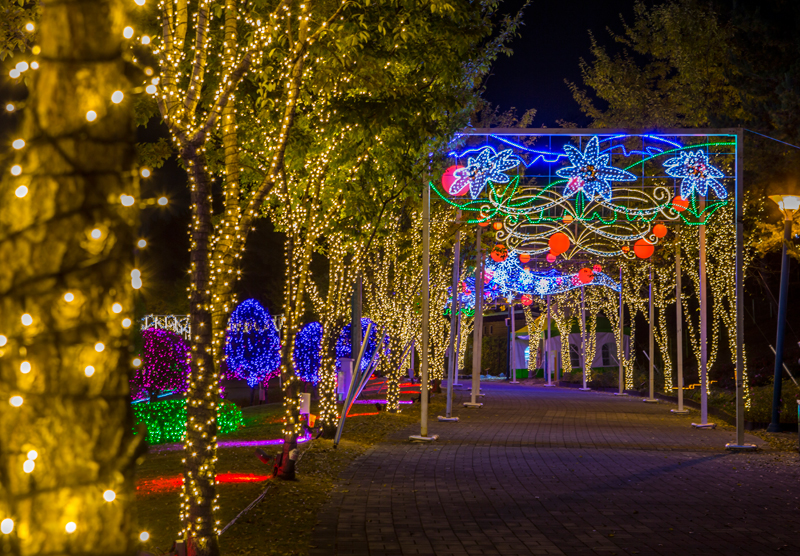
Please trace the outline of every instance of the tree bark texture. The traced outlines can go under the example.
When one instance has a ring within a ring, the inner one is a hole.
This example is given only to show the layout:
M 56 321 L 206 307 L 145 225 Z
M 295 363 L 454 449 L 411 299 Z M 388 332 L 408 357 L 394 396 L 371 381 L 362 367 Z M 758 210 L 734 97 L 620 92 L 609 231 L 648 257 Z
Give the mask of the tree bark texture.
M 190 176 L 192 206 L 191 253 L 190 321 L 192 330 L 191 359 L 191 371 L 187 392 L 187 424 L 185 445 L 184 480 L 181 509 L 181 517 L 184 527 L 183 534 L 191 555 L 214 556 L 219 555 L 218 534 L 215 518 L 218 497 L 216 491 L 217 431 L 216 415 L 219 402 L 219 376 L 214 364 L 212 338 L 212 307 L 210 291 L 210 240 L 212 232 L 211 211 L 211 192 L 209 176 L 205 169 L 206 161 L 196 145 L 189 144 L 182 149 L 181 156 L 185 162 Z
M 16 135 L 27 142 L 10 163 L 21 165 L 22 173 L 14 178 L 4 166 L 0 183 L 0 503 L 0 519 L 13 519 L 13 532 L 0 538 L 0 552 L 17 555 L 48 554 L 132 554 L 137 544 L 133 511 L 135 462 L 144 447 L 142 435 L 134 436 L 128 381 L 131 374 L 130 338 L 134 325 L 133 256 L 139 209 L 121 204 L 121 195 L 138 196 L 138 183 L 133 168 L 132 92 L 122 54 L 126 5 L 120 0 L 98 0 L 81 2 L 44 2 L 40 28 L 40 68 L 29 72 L 31 93 L 23 113 L 23 129 Z M 121 104 L 112 104 L 111 95 L 119 89 L 126 95 Z M 23 399 L 18 408 L 8 402 L 16 395 Z M 31 473 L 22 468 L 31 459 L 36 451 Z M 105 491 L 113 491 L 115 498 L 108 502 L 104 497 Z M 90 122 L 86 116 L 91 109 L 98 116 Z M 116 302 L 123 306 L 120 314 L 111 309 Z M 28 187 L 27 194 L 19 195 L 21 185 Z

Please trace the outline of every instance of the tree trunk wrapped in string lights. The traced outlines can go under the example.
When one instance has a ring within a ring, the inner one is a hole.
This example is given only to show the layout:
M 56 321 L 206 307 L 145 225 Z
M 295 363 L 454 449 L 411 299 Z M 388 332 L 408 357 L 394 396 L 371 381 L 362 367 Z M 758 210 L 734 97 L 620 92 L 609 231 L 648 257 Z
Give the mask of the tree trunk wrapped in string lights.
M 127 76 L 130 70 L 121 54 L 127 4 L 117 0 L 43 4 L 39 41 L 28 61 L 39 66 L 30 76 L 30 98 L 23 105 L 23 128 L 16 134 L 10 170 L 4 166 L 0 190 L 0 432 L 0 515 L 3 552 L 16 555 L 69 554 L 129 555 L 135 550 L 135 521 L 133 515 L 135 462 L 143 450 L 143 435 L 133 436 L 128 380 L 132 370 L 129 347 L 134 305 L 134 290 L 142 284 L 132 256 L 138 221 L 138 182 L 133 166 L 132 87 Z

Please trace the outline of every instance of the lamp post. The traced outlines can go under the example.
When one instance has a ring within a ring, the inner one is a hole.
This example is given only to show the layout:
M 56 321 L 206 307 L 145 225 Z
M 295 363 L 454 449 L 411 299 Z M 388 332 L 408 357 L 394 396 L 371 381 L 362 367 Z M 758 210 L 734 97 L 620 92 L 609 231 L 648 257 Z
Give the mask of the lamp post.
M 768 432 L 777 432 L 781 430 L 779 413 L 782 381 L 783 352 L 788 296 L 788 282 L 789 262 L 787 254 L 787 244 L 791 236 L 792 219 L 794 214 L 800 207 L 800 197 L 792 195 L 773 195 L 768 197 L 777 204 L 784 216 L 784 229 L 782 255 L 780 288 L 776 345 L 776 354 L 774 376 L 774 384 L 771 422 L 767 429 Z

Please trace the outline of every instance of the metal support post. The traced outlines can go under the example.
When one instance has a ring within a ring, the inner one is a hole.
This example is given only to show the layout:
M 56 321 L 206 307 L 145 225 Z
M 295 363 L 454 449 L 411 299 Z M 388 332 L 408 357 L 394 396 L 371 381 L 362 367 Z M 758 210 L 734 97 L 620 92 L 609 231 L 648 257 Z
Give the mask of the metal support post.
M 707 343 L 708 323 L 707 313 L 708 309 L 706 265 L 706 232 L 705 225 L 699 225 L 699 269 L 700 291 L 700 333 L 701 351 L 700 374 L 701 396 L 701 410 L 700 423 L 692 423 L 692 427 L 705 429 L 717 427 L 714 423 L 708 423 L 708 411 L 707 396 L 708 392 L 707 373 L 708 349 Z M 699 203 L 699 207 L 701 214 L 705 207 L 705 199 L 701 198 Z
M 516 360 L 515 323 L 515 306 L 512 302 L 510 305 L 510 312 L 511 336 L 510 334 L 511 342 L 509 352 L 511 363 L 509 367 L 510 369 L 510 384 L 520 384 L 516 377 L 516 371 L 515 364 Z
M 475 287 L 475 309 L 473 339 L 473 350 L 472 381 L 471 398 L 470 402 L 463 403 L 465 407 L 477 408 L 483 406 L 477 400 L 480 390 L 481 350 L 482 345 L 483 309 L 483 260 L 481 245 L 482 227 L 478 227 L 476 235 L 476 264 Z
M 784 227 L 779 298 L 777 332 L 775 352 L 774 382 L 771 421 L 766 432 L 781 432 L 780 414 L 784 348 L 785 326 L 787 316 L 789 275 L 790 263 L 787 252 L 787 244 L 791 237 L 792 219 L 784 219 Z
M 452 296 L 450 320 L 449 348 L 447 390 L 446 412 L 445 416 L 438 416 L 438 421 L 458 421 L 458 417 L 452 417 L 452 400 L 454 381 L 454 377 L 457 373 L 456 354 L 454 350 L 455 346 L 455 338 L 457 327 L 457 318 L 459 302 L 459 297 L 457 289 L 460 273 L 460 236 L 461 232 L 459 227 L 456 232 L 454 250 L 454 261 L 452 275 L 452 284 L 451 288 Z M 460 222 L 461 210 L 457 211 L 456 221 Z
M 551 314 L 550 309 L 551 295 L 546 295 L 547 310 L 546 318 L 547 320 L 547 335 L 544 341 L 544 352 L 545 356 L 544 361 L 544 370 L 547 375 L 547 382 L 545 386 L 551 387 L 555 385 L 552 383 L 553 373 L 550 363 L 550 355 L 548 350 L 551 336 Z
M 649 391 L 649 396 L 642 401 L 650 403 L 658 403 L 658 400 L 654 398 L 654 315 L 653 292 L 653 266 L 651 260 L 649 272 L 649 291 L 648 296 L 649 308 L 648 312 L 649 320 L 649 345 L 648 349 Z
M 676 238 L 675 265 L 676 281 L 676 312 L 677 362 L 676 360 L 677 372 L 678 408 L 670 410 L 673 414 L 686 414 L 690 412 L 684 408 L 684 388 L 683 365 L 683 337 L 682 314 L 682 290 L 680 237 L 679 232 Z
M 618 380 L 619 392 L 615 393 L 615 395 L 622 396 L 626 396 L 625 389 L 624 364 L 623 365 L 625 349 L 624 348 L 624 310 L 623 287 L 623 270 L 620 264 L 620 274 L 619 313 L 619 334 L 618 355 L 619 373 Z
M 423 264 L 422 287 L 422 331 L 421 376 L 420 390 L 421 394 L 421 431 L 419 436 L 413 435 L 409 439 L 419 441 L 426 441 L 435 440 L 438 435 L 428 436 L 429 359 L 429 324 L 430 302 L 430 274 L 429 270 L 430 262 L 430 187 L 426 179 L 423 186 Z
M 758 447 L 753 444 L 745 444 L 744 439 L 744 345 L 743 309 L 744 297 L 743 291 L 744 271 L 744 263 L 743 250 L 744 246 L 743 231 L 743 207 L 744 201 L 743 178 L 744 167 L 743 154 L 743 129 L 737 130 L 736 144 L 737 148 L 735 173 L 736 177 L 735 212 L 736 240 L 736 260 L 735 279 L 736 301 L 736 438 L 736 444 L 727 444 L 725 448 L 739 450 L 754 450 Z
M 591 389 L 587 387 L 587 374 L 586 370 L 587 366 L 586 355 L 586 320 L 585 297 L 585 286 L 581 286 L 581 350 L 580 360 L 582 365 L 582 378 L 583 386 L 579 389 L 582 391 L 590 391 Z M 587 363 L 591 367 L 591 361 Z

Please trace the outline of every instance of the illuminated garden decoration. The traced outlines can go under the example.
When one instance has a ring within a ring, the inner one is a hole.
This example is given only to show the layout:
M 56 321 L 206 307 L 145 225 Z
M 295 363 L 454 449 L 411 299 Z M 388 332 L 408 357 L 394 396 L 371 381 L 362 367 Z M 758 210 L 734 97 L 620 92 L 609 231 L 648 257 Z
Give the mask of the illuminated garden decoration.
M 319 372 L 321 364 L 321 344 L 323 336 L 323 328 L 321 324 L 317 322 L 313 322 L 306 325 L 297 333 L 294 346 L 293 355 L 293 361 L 295 374 L 302 380 L 308 383 L 317 384 L 320 379 Z
M 488 183 L 504 184 L 510 182 L 510 177 L 504 172 L 517 166 L 521 163 L 521 159 L 513 154 L 510 148 L 497 153 L 492 147 L 487 147 L 480 150 L 475 158 L 469 157 L 466 167 L 454 169 L 452 174 L 455 179 L 451 182 L 448 194 L 463 194 L 468 187 L 472 199 L 476 199 L 481 193 Z
M 179 393 L 186 392 L 186 380 L 190 370 L 189 364 L 190 348 L 182 338 L 173 332 L 161 329 L 149 328 L 142 332 L 143 342 L 143 351 L 140 359 L 141 365 L 130 382 L 131 386 L 131 395 L 133 399 L 151 399 L 160 392 L 171 390 Z
M 465 137 L 468 145 L 464 152 L 450 152 L 457 165 L 466 158 L 467 168 L 453 171 L 456 177 L 472 167 L 471 179 L 482 180 L 479 190 L 486 190 L 486 195 L 469 200 L 451 199 L 434 187 L 441 197 L 474 217 L 471 222 L 503 222 L 494 239 L 519 255 L 548 257 L 549 262 L 572 259 L 578 256 L 636 258 L 641 249 L 633 249 L 640 239 L 654 247 L 665 234 L 667 224 L 671 222 L 693 225 L 708 224 L 718 209 L 728 203 L 726 189 L 733 180 L 736 144 L 730 134 L 699 136 L 622 135 L 618 134 L 584 136 L 580 134 L 522 134 L 518 137 L 490 133 Z M 505 147 L 502 173 L 493 164 L 496 145 Z M 700 205 L 700 197 L 710 190 L 717 196 L 716 200 L 704 199 L 705 205 Z M 542 139 L 549 142 L 548 148 L 537 148 Z M 451 186 L 451 192 L 458 187 L 457 179 Z M 483 144 L 478 147 L 470 144 L 477 140 Z M 534 142 L 530 135 L 541 135 Z M 516 176 L 506 173 L 515 168 Z
M 227 368 L 234 377 L 245 380 L 252 389 L 261 384 L 266 385 L 269 379 L 277 375 L 280 367 L 280 337 L 267 310 L 254 299 L 248 299 L 239 304 L 231 315 L 226 336 L 225 351 Z

